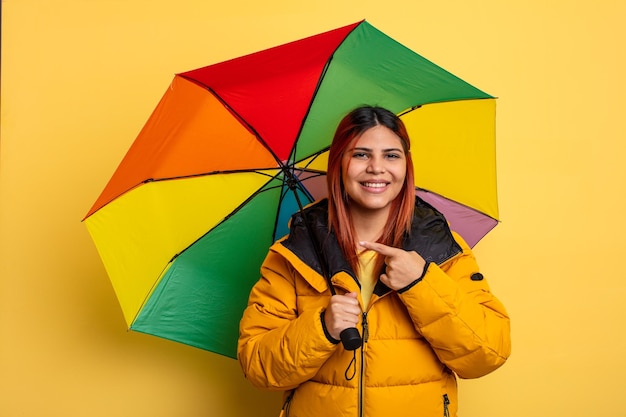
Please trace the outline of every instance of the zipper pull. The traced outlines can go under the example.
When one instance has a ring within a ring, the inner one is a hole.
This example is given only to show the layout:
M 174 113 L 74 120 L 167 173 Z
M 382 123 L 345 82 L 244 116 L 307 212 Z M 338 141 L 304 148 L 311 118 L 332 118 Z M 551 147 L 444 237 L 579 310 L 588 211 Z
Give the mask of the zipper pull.
M 362 317 L 363 315 L 362 321 L 363 333 L 362 340 L 363 338 L 363 343 L 367 343 L 367 342 L 369 335 L 368 325 L 367 318 L 367 312 L 363 312 Z
M 449 406 L 450 402 L 447 394 L 445 394 L 444 393 L 443 398 L 444 414 L 443 412 L 444 417 L 448 417 L 450 416 L 449 411 Z

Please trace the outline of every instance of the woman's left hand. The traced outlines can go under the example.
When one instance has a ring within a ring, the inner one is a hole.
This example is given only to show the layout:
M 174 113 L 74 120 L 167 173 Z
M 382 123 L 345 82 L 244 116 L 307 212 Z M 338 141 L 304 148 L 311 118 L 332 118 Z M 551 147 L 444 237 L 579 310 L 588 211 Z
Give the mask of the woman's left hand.
M 366 242 L 358 242 L 364 248 L 372 250 L 383 256 L 387 271 L 380 276 L 381 281 L 390 288 L 397 291 L 406 287 L 422 276 L 426 262 L 417 252 L 411 251 L 410 252 L 397 248 L 378 243 Z

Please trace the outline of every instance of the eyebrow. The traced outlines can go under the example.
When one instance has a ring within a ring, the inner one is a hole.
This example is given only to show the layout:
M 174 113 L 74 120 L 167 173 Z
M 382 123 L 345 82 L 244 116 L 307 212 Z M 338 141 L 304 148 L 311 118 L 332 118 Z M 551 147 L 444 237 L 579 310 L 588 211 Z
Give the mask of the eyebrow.
M 373 150 L 372 148 L 362 147 L 355 147 L 351 149 L 353 150 L 351 151 L 357 151 L 355 150 L 362 151 L 373 152 Z M 403 152 L 402 148 L 386 148 L 388 149 L 383 149 L 382 152 Z

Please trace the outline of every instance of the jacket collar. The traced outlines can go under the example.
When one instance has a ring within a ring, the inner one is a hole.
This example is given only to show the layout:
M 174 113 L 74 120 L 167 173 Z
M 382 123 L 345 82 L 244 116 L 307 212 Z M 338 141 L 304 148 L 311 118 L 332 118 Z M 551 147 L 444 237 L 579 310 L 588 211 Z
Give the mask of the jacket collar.
M 343 255 L 334 232 L 329 230 L 328 221 L 328 199 L 323 199 L 309 206 L 293 215 L 291 220 L 290 234 L 279 243 L 290 251 L 301 261 L 322 277 L 326 276 L 333 277 L 343 272 L 358 280 Z M 455 240 L 444 216 L 433 207 L 416 196 L 416 201 L 411 232 L 405 239 L 403 243 L 403 249 L 416 251 L 428 262 L 442 264 L 462 251 L 461 247 Z M 388 292 L 388 288 L 379 282 L 375 290 L 377 294 Z M 321 263 L 320 258 L 326 262 Z

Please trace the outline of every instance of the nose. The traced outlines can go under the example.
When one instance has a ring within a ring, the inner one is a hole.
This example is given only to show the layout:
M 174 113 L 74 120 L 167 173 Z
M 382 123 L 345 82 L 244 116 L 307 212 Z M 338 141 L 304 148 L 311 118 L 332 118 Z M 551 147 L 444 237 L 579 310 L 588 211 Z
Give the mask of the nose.
M 381 157 L 376 156 L 372 156 L 369 161 L 369 163 L 367 167 L 367 172 L 373 174 L 381 174 L 385 172 L 384 161 Z

